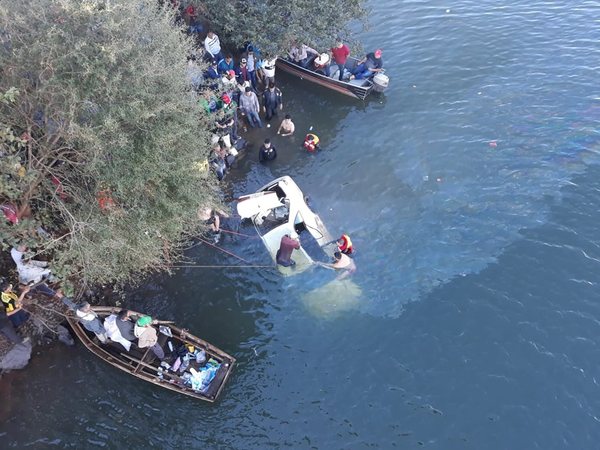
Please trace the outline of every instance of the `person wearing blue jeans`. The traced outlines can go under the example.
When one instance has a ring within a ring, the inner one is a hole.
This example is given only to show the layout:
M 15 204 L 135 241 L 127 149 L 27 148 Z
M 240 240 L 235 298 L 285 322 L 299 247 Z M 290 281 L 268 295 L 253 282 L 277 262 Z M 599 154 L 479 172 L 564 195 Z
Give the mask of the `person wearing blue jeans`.
M 357 67 L 353 70 L 351 75 L 350 80 L 355 79 L 363 79 L 368 78 L 376 73 L 383 71 L 383 62 L 381 56 L 383 51 L 379 49 L 374 52 L 368 54 L 358 63 Z
M 249 125 L 253 128 L 257 126 L 262 129 L 262 123 L 259 114 L 260 107 L 257 96 L 248 85 L 245 89 L 244 94 L 240 96 L 240 107 L 245 113 L 248 119 Z
M 250 47 L 247 52 L 247 64 L 248 76 L 250 80 L 252 88 L 256 89 L 257 80 L 256 77 L 256 61 L 253 50 Z
M 249 123 L 252 128 L 256 127 L 261 128 L 263 127 L 262 122 L 259 116 L 258 112 L 252 111 L 248 112 L 247 113 L 248 121 Z

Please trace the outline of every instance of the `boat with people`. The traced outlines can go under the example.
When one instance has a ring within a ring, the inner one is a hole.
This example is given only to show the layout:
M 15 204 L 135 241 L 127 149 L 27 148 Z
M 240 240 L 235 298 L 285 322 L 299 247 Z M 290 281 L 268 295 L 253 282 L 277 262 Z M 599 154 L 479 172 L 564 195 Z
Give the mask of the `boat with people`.
M 251 220 L 257 232 L 275 263 L 282 238 L 287 235 L 295 239 L 300 239 L 301 247 L 294 252 L 295 265 L 291 267 L 285 267 L 279 264 L 277 266 L 284 275 L 291 275 L 299 273 L 313 265 L 314 261 L 326 258 L 330 260 L 337 248 L 335 242 L 318 215 L 307 205 L 307 199 L 296 183 L 287 175 L 274 180 L 262 187 L 255 193 L 238 197 L 237 211 L 241 218 Z
M 76 315 L 68 314 L 67 320 L 76 335 L 89 351 L 111 365 L 138 378 L 158 386 L 205 401 L 214 402 L 220 395 L 234 367 L 235 358 L 185 330 L 174 325 L 170 322 L 160 321 L 152 325 L 156 327 L 158 339 L 157 344 L 164 350 L 165 357 L 161 362 L 149 348 L 140 348 L 131 342 L 127 351 L 121 341 L 113 341 L 109 339 L 103 344 L 94 333 L 86 329 Z M 108 316 L 120 314 L 123 308 L 107 306 L 91 306 L 91 310 L 103 323 Z M 147 316 L 130 310 L 128 316 L 135 320 Z
M 360 60 L 350 56 L 347 60 L 345 66 L 345 75 L 342 81 L 339 80 L 339 68 L 333 63 L 331 72 L 328 76 L 314 69 L 314 63 L 316 58 L 321 58 L 324 64 L 329 64 L 329 55 L 325 53 L 318 55 L 310 55 L 304 65 L 298 62 L 293 61 L 291 57 L 278 57 L 276 64 L 277 68 L 292 75 L 299 77 L 345 95 L 363 100 L 372 92 L 384 92 L 389 83 L 389 77 L 382 72 L 378 73 L 372 77 L 361 79 L 350 79 L 350 75 L 358 65 Z

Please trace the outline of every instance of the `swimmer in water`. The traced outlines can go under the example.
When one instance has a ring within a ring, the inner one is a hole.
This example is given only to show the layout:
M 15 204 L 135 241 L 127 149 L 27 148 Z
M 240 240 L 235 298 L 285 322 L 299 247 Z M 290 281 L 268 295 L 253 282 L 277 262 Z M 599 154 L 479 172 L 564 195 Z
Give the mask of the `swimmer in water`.
M 336 278 L 342 279 L 347 277 L 355 273 L 356 269 L 356 265 L 352 258 L 338 251 L 334 252 L 334 261 L 332 264 L 328 263 L 316 262 L 320 266 L 329 268 L 341 271 L 340 275 Z

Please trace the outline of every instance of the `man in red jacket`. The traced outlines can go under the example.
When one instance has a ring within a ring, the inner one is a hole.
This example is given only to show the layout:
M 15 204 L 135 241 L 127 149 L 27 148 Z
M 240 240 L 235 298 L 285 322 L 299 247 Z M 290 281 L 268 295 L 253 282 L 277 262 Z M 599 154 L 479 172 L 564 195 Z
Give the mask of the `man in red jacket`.
M 299 241 L 290 237 L 288 233 L 282 237 L 279 250 L 277 251 L 276 258 L 277 264 L 287 267 L 295 265 L 295 261 L 290 258 L 294 249 L 299 249 L 300 245 Z
M 345 65 L 348 57 L 350 53 L 349 47 L 340 40 L 336 42 L 336 46 L 330 49 L 331 55 L 332 55 L 333 63 L 337 64 L 339 69 L 339 81 L 343 80 Z

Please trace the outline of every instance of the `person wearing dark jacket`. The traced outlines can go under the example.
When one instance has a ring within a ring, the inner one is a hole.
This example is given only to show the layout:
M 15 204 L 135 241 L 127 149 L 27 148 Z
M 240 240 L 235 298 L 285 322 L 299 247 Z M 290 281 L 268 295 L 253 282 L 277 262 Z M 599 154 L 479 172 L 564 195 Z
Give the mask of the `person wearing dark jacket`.
M 278 107 L 283 110 L 282 95 L 280 90 L 276 87 L 274 83 L 270 83 L 268 88 L 263 94 L 263 105 L 265 112 L 267 121 L 271 120 L 272 117 L 277 115 L 277 111 Z
M 259 161 L 264 162 L 273 160 L 277 157 L 277 153 L 275 147 L 271 143 L 270 139 L 266 138 L 259 150 Z
M 220 75 L 218 71 L 217 65 L 217 61 L 213 60 L 212 60 L 205 74 L 207 78 L 215 80 L 220 78 Z
M 137 339 L 134 333 L 134 328 L 135 324 L 130 320 L 129 316 L 130 312 L 126 310 L 121 310 L 118 315 L 116 322 L 118 328 L 123 338 L 129 341 L 134 341 Z

